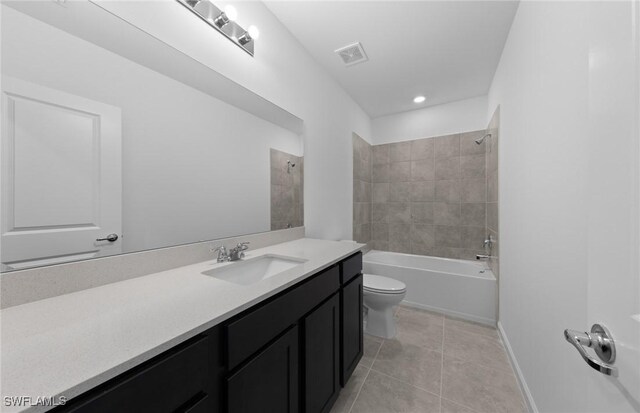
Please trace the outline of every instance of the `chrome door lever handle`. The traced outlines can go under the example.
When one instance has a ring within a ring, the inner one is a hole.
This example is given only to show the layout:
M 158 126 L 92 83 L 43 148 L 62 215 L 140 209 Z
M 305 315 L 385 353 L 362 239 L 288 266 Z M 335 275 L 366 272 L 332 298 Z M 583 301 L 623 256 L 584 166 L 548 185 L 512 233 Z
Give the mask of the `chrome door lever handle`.
M 603 374 L 614 377 L 618 377 L 618 368 L 608 365 L 614 363 L 616 355 L 615 348 L 615 343 L 606 327 L 599 324 L 594 324 L 591 329 L 590 333 L 567 329 L 564 330 L 565 339 L 576 348 L 583 359 L 589 366 Z M 593 347 L 597 355 L 602 361 L 598 361 L 592 356 L 587 353 L 585 347 Z
M 105 241 L 114 242 L 118 240 L 118 235 L 114 233 L 108 235 L 104 238 L 99 238 L 95 240 L 97 241 Z

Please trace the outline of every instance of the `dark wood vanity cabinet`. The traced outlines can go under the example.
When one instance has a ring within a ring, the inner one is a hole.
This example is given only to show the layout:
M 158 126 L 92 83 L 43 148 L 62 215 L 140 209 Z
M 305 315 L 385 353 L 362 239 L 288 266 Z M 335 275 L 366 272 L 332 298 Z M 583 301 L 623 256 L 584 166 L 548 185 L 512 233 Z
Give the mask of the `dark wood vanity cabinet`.
M 299 344 L 298 327 L 294 325 L 245 364 L 244 364 L 226 380 L 227 406 L 228 413 L 253 412 L 273 412 L 294 413 L 299 411 Z
M 304 392 L 304 412 L 329 412 L 339 394 L 340 388 L 340 306 L 339 293 L 336 293 L 319 307 L 305 317 L 303 325 L 304 335 L 304 380 L 303 384 Z
M 230 319 L 111 380 L 69 401 L 67 405 L 56 408 L 57 412 L 91 413 L 110 412 L 135 412 L 172 413 L 176 412 L 281 413 L 328 413 L 362 356 L 362 254 L 358 253 L 337 264 L 244 311 Z

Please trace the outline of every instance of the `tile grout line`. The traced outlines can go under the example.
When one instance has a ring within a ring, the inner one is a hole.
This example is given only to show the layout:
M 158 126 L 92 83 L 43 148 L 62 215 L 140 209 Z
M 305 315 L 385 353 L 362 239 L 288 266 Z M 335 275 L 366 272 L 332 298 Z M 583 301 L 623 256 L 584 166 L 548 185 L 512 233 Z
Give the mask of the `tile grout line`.
M 422 387 L 416 386 L 416 385 L 388 374 L 372 368 L 371 371 L 373 371 L 379 374 L 391 379 L 404 385 L 406 385 L 414 388 L 429 394 L 436 397 L 441 398 L 436 393 L 428 390 Z
M 444 355 L 445 347 L 444 349 L 445 336 L 445 332 L 446 318 L 443 314 L 442 333 L 442 349 L 441 356 L 440 389 L 440 397 L 439 401 L 440 405 L 439 409 L 440 413 L 442 412 L 442 396 L 443 392 L 444 372 Z
M 368 378 L 373 366 L 373 364 L 377 358 L 381 348 L 384 343 L 384 339 L 383 339 L 372 361 L 371 367 L 369 368 L 368 369 L 367 373 L 364 378 L 362 384 L 358 390 L 358 391 L 347 413 L 351 413 L 352 410 L 366 382 L 367 378 Z

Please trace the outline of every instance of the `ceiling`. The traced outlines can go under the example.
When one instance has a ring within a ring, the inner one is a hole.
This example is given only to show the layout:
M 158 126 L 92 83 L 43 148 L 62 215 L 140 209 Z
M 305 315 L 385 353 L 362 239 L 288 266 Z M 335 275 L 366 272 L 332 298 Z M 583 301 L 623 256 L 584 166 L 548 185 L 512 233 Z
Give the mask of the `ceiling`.
M 514 1 L 267 1 L 266 5 L 312 55 L 341 85 L 371 117 L 376 117 L 483 95 L 488 91 L 518 4 Z M 370 61 L 346 67 L 334 50 L 358 41 L 361 42 Z M 416 95 L 424 95 L 428 98 L 421 104 L 412 103 Z

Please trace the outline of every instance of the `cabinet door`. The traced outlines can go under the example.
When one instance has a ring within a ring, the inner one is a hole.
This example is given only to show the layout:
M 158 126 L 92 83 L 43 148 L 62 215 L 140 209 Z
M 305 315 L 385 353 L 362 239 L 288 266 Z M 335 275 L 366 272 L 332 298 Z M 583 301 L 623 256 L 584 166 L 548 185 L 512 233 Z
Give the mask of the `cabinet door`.
M 335 295 L 307 316 L 304 320 L 304 373 L 305 413 L 321 413 L 328 412 L 339 395 L 340 386 L 339 382 L 340 376 L 339 332 L 340 318 L 339 294 Z
M 298 355 L 298 326 L 293 326 L 285 333 L 229 377 L 227 381 L 228 413 L 254 413 L 258 412 L 271 413 L 294 413 L 299 411 L 299 401 L 298 372 L 299 368 Z M 246 338 L 251 341 L 251 336 Z
M 363 276 L 359 275 L 344 286 L 341 292 L 341 386 L 345 385 L 363 355 L 363 321 L 362 317 L 363 311 Z

